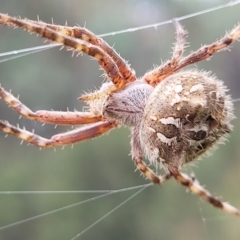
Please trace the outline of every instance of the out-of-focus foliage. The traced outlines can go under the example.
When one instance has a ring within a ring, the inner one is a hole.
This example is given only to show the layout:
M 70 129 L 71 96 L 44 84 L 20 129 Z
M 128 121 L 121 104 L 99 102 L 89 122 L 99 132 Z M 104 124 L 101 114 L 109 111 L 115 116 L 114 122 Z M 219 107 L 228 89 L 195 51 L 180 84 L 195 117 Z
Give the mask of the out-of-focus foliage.
M 0 191 L 9 190 L 72 190 L 115 189 L 147 183 L 135 170 L 129 154 L 129 131 L 125 128 L 120 128 L 103 137 L 75 145 L 73 149 L 67 147 L 62 151 L 59 147 L 55 153 L 52 149 L 40 150 L 34 146 L 19 145 L 19 140 L 12 137 L 5 138 L 0 132 Z M 171 180 L 161 187 L 150 187 L 84 235 L 79 239 L 162 239 L 166 240 L 183 239 L 239 239 L 240 231 L 240 218 L 228 215 L 204 203 L 197 197 L 185 192 L 183 187 Z M 20 94 L 21 100 L 34 110 L 41 109 L 63 110 L 76 108 L 81 110 L 82 106 L 77 99 L 84 90 L 93 89 L 102 83 L 98 64 L 87 56 L 71 58 L 71 52 L 55 48 L 0 64 L 0 83 L 7 89 L 12 89 L 16 95 Z M 57 23 L 63 25 L 67 21 L 70 26 L 77 24 L 84 25 L 97 34 L 110 32 L 167 20 L 221 4 L 228 1 L 184 1 L 178 0 L 172 1 L 134 0 L 115 1 L 103 0 L 99 1 L 15 0 L 0 0 L 0 11 L 11 15 L 37 19 L 37 15 L 44 21 Z M 23 239 L 48 240 L 70 239 L 80 232 L 131 194 L 118 194 L 36 220 L 0 231 L 0 239 Z M 184 169 L 189 172 L 193 170 L 201 183 L 214 193 L 240 208 L 240 192 L 239 187 L 240 177 L 239 144 L 240 124 L 238 118 L 234 122 L 235 128 L 227 144 L 221 147 L 212 155 L 197 164 L 198 168 Z M 159 27 L 107 37 L 104 39 L 115 47 L 122 56 L 129 61 L 139 77 L 163 60 L 171 57 L 175 29 L 171 24 Z M 15 222 L 77 202 L 92 196 L 76 194 L 54 195 L 17 195 L 0 195 L 0 227 Z M 201 44 L 213 42 L 240 21 L 240 4 L 231 8 L 227 8 L 182 21 L 189 32 L 188 41 L 190 45 L 185 52 L 197 49 Z M 214 72 L 219 78 L 224 80 L 234 98 L 240 97 L 240 42 L 231 47 L 232 51 L 227 51 L 214 55 L 211 61 L 206 61 L 198 64 L 199 68 Z M 0 26 L 0 52 L 25 48 L 42 44 L 44 40 L 17 29 L 10 29 Z M 0 118 L 9 120 L 13 124 L 18 123 L 30 130 L 34 128 L 36 133 L 48 138 L 55 133 L 68 130 L 62 127 L 55 128 L 49 125 L 42 126 L 38 123 L 21 119 L 0 101 Z M 236 114 L 239 118 L 240 102 L 235 102 Z

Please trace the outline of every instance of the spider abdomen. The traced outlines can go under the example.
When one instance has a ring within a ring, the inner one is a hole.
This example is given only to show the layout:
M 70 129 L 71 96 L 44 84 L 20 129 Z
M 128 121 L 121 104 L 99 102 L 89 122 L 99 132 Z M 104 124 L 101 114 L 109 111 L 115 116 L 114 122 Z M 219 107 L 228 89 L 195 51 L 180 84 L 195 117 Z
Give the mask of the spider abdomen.
M 140 129 L 140 137 L 141 145 L 148 159 L 153 163 L 162 163 L 164 166 L 171 165 L 178 168 L 183 164 L 193 160 L 204 153 L 216 143 L 223 139 L 224 135 L 230 132 L 232 128 L 230 122 L 233 117 L 233 107 L 230 98 L 226 93 L 226 89 L 220 80 L 216 79 L 205 72 L 189 71 L 175 73 L 158 84 L 151 94 L 145 107 Z

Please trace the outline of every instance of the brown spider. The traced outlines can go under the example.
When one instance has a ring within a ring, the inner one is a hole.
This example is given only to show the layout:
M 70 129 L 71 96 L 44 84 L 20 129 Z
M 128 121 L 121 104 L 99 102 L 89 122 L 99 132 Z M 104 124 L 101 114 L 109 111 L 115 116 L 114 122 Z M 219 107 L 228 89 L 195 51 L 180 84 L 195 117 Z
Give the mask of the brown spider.
M 106 74 L 108 79 L 98 91 L 84 95 L 79 98 L 89 105 L 89 112 L 63 112 L 42 110 L 33 112 L 9 92 L 0 87 L 0 97 L 14 110 L 26 118 L 46 123 L 65 125 L 79 125 L 83 124 L 87 126 L 53 136 L 49 140 L 28 131 L 14 126 L 5 121 L 0 120 L 0 129 L 7 134 L 11 134 L 34 145 L 41 147 L 55 147 L 90 139 L 103 134 L 120 125 L 125 125 L 131 128 L 131 154 L 136 167 L 148 178 L 154 183 L 159 184 L 173 176 L 177 181 L 213 205 L 227 212 L 240 216 L 240 210 L 227 203 L 222 202 L 205 189 L 194 179 L 180 172 L 180 168 L 184 164 L 192 161 L 207 152 L 211 148 L 224 140 L 226 135 L 232 130 L 233 108 L 231 99 L 226 93 L 226 89 L 222 82 L 205 72 L 194 70 L 175 72 L 184 67 L 209 58 L 216 52 L 228 49 L 229 45 L 240 37 L 240 25 L 236 26 L 227 34 L 212 44 L 203 46 L 196 51 L 184 57 L 183 53 L 186 40 L 186 32 L 178 21 L 173 21 L 176 28 L 176 41 L 173 53 L 172 59 L 137 79 L 134 72 L 123 58 L 118 55 L 106 42 L 85 28 L 61 26 L 25 19 L 19 19 L 0 13 L 0 24 L 12 27 L 20 27 L 30 32 L 34 32 L 49 40 L 57 42 L 78 52 L 83 52 L 96 59 Z M 164 168 L 167 173 L 163 176 L 159 176 L 148 167 L 143 160 L 143 154 L 154 164 Z

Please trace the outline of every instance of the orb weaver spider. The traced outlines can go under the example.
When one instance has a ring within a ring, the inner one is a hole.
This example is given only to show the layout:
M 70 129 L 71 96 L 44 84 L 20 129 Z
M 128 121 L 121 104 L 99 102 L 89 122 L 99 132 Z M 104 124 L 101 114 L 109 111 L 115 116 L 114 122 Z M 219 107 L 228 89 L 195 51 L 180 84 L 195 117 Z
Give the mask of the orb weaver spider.
M 223 37 L 213 43 L 202 47 L 186 56 L 183 55 L 186 39 L 186 32 L 179 22 L 173 21 L 176 28 L 176 42 L 171 59 L 147 73 L 142 78 L 137 78 L 130 66 L 119 54 L 103 40 L 85 28 L 62 26 L 26 19 L 19 19 L 0 13 L 0 24 L 12 27 L 20 27 L 47 39 L 61 44 L 75 51 L 85 53 L 97 60 L 107 77 L 107 81 L 95 92 L 82 95 L 79 99 L 87 103 L 90 111 L 84 112 L 62 112 L 41 110 L 34 112 L 22 103 L 9 92 L 0 87 L 0 96 L 10 107 L 21 115 L 29 119 L 47 123 L 62 125 L 86 125 L 86 126 L 55 135 L 47 139 L 21 128 L 13 126 L 6 121 L 0 120 L 0 129 L 7 134 L 11 134 L 34 145 L 46 148 L 71 144 L 96 137 L 103 134 L 120 125 L 127 125 L 131 130 L 131 155 L 137 169 L 155 184 L 160 184 L 172 177 L 180 183 L 213 205 L 227 212 L 240 216 L 240 210 L 220 200 L 202 187 L 197 180 L 179 171 L 181 166 L 194 160 L 201 156 L 218 143 L 221 143 L 232 129 L 231 121 L 234 117 L 233 112 L 233 105 L 231 99 L 227 94 L 223 82 L 203 71 L 192 70 L 184 71 L 177 71 L 184 67 L 209 58 L 216 52 L 228 49 L 229 45 L 240 37 L 240 24 L 235 27 Z M 162 176 L 158 175 L 151 170 L 143 160 L 144 155 L 154 164 L 164 168 L 166 174 Z

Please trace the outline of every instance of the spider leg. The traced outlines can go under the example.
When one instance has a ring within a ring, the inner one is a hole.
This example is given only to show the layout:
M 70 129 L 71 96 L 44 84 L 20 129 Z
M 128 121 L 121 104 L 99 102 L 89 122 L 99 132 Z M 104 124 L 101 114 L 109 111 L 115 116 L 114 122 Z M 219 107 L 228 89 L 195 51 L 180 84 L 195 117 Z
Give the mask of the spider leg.
M 170 166 L 169 170 L 170 172 L 174 177 L 177 181 L 189 189 L 194 193 L 198 195 L 203 199 L 205 200 L 214 206 L 221 209 L 226 212 L 229 213 L 239 216 L 240 216 L 240 210 L 225 202 L 223 202 L 216 197 L 211 194 L 210 192 L 205 189 L 195 180 L 187 175 L 180 172 L 175 168 L 171 168 Z
M 98 122 L 103 120 L 104 119 L 100 116 L 96 116 L 92 113 L 88 112 L 80 112 L 76 111 L 72 112 L 51 111 L 41 110 L 34 112 L 26 106 L 17 98 L 9 92 L 0 86 L 0 98 L 1 98 L 15 111 L 21 115 L 28 119 L 40 121 L 41 122 L 54 124 L 59 125 L 76 125 L 93 123 Z
M 208 59 L 215 53 L 223 50 L 227 50 L 229 49 L 228 46 L 240 38 L 240 24 L 239 24 L 236 26 L 228 33 L 226 35 L 215 42 L 211 44 L 203 46 L 194 52 L 183 58 L 182 58 L 177 67 L 176 70 L 178 70 L 184 67 L 206 59 Z
M 178 61 L 173 61 L 172 63 L 172 60 L 166 62 L 163 66 L 156 69 L 148 73 L 144 76 L 145 81 L 150 84 L 154 86 L 167 77 L 182 68 L 191 64 L 193 64 L 203 60 L 208 59 L 215 53 L 223 50 L 227 50 L 229 45 L 240 38 L 240 24 L 239 24 L 235 27 L 228 33 L 226 35 L 215 42 L 211 44 L 203 46 L 194 52 L 183 58 L 178 59 Z M 177 38 L 179 38 L 178 36 L 177 34 Z
M 131 82 L 136 80 L 136 76 L 134 70 L 130 68 L 130 66 L 113 48 L 108 45 L 108 43 L 101 38 L 95 35 L 94 33 L 87 29 L 79 26 L 75 26 L 73 27 L 50 24 L 40 21 L 35 21 L 27 19 L 24 19 L 31 23 L 39 25 L 43 27 L 46 27 L 60 33 L 64 35 L 83 40 L 83 41 L 88 42 L 101 48 L 106 53 L 111 57 L 117 66 L 122 76 L 127 82 Z M 4 21 L 0 21 L 0 24 L 4 24 Z M 9 23 L 10 25 L 11 27 L 11 23 Z
M 130 68 L 130 66 L 113 48 L 109 46 L 107 42 L 102 39 L 89 30 L 85 28 L 78 26 L 71 27 L 52 24 L 45 23 L 40 21 L 35 21 L 27 19 L 27 21 L 48 28 L 61 33 L 64 35 L 76 38 L 100 47 L 106 53 L 111 57 L 117 66 L 122 76 L 127 82 L 131 82 L 136 80 L 136 76 L 134 70 Z
M 0 24 L 22 28 L 31 32 L 34 32 L 47 39 L 54 41 L 71 48 L 75 51 L 83 52 L 92 57 L 96 59 L 114 85 L 116 86 L 110 90 L 113 91 L 117 88 L 121 88 L 127 84 L 127 80 L 122 77 L 116 64 L 110 56 L 103 51 L 100 47 L 84 41 L 68 36 L 44 26 L 31 22 L 27 20 L 23 20 L 8 16 L 0 13 Z
M 184 51 L 184 47 L 186 42 L 186 37 L 187 33 L 182 26 L 178 21 L 174 20 L 173 23 L 176 29 L 176 42 L 174 46 L 173 51 L 172 59 L 167 61 L 163 64 L 155 69 L 151 71 L 146 73 L 143 77 L 144 80 L 149 84 L 153 86 L 157 85 L 157 84 L 175 71 L 176 65 L 177 67 Z
M 180 23 L 179 21 L 175 20 L 174 19 L 173 23 L 176 29 L 176 42 L 175 44 L 173 53 L 172 60 L 173 61 L 177 63 L 182 56 L 184 52 L 184 48 L 186 43 L 186 40 L 187 32 Z
M 152 171 L 142 159 L 143 159 L 142 154 L 143 156 L 140 142 L 139 131 L 138 127 L 133 127 L 131 130 L 131 152 L 132 158 L 134 162 L 136 167 L 144 176 L 150 180 L 155 184 L 161 184 L 165 181 L 172 177 L 172 173 L 168 173 L 163 176 L 158 175 Z
M 57 146 L 61 146 L 71 144 L 78 142 L 79 142 L 93 138 L 103 134 L 116 127 L 118 125 L 114 122 L 101 122 L 93 124 L 89 126 L 77 129 L 72 130 L 64 133 L 58 134 L 53 136 L 49 139 L 47 139 L 35 134 L 24 129 L 19 128 L 12 125 L 7 122 L 0 120 L 0 129 L 4 132 L 15 136 L 29 143 L 37 146 L 40 147 L 48 148 Z
M 155 173 L 151 170 L 141 158 L 135 158 L 133 159 L 137 169 L 147 178 L 153 182 L 155 184 L 161 184 L 172 177 L 172 174 L 170 173 L 166 173 L 166 174 L 162 176 Z

